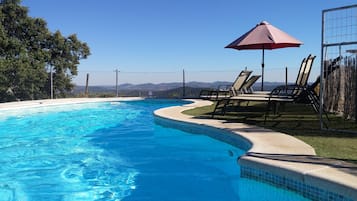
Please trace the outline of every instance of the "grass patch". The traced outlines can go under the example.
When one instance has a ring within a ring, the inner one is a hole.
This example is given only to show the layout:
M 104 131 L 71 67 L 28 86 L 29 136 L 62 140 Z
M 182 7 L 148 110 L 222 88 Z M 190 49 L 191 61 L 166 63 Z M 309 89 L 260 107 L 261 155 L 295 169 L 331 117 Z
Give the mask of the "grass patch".
M 312 146 L 315 150 L 318 156 L 342 160 L 355 163 L 357 164 L 357 134 L 351 134 L 343 132 L 320 130 L 320 124 L 318 115 L 314 112 L 310 106 L 298 104 L 288 104 L 279 108 L 279 114 L 273 114 L 270 112 L 264 124 L 264 120 L 266 108 L 266 103 L 261 103 L 251 103 L 248 105 L 241 105 L 240 107 L 232 106 L 228 107 L 225 115 L 215 115 L 214 118 L 234 122 L 252 124 L 288 134 L 301 140 Z M 329 114 L 330 121 L 325 121 L 329 128 L 350 130 L 357 131 L 357 123 L 350 121 L 343 120 L 343 118 Z M 216 104 L 213 105 L 201 107 L 185 111 L 183 112 L 186 114 L 202 118 L 212 118 L 212 113 Z

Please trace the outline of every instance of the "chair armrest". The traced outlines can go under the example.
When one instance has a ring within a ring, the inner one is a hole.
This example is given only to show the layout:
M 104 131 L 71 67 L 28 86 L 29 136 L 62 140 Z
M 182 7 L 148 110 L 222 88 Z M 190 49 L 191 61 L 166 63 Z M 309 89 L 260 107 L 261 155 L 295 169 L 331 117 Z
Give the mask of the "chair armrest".
M 220 85 L 217 87 L 217 91 L 229 91 L 231 89 L 231 85 Z
M 211 92 L 217 90 L 215 89 L 202 89 L 200 92 L 200 96 L 203 95 L 207 95 L 211 93 Z
M 294 95 L 294 92 L 302 90 L 306 90 L 307 88 L 304 86 L 297 85 L 293 84 L 294 85 L 282 85 L 275 88 L 271 91 L 270 95 Z

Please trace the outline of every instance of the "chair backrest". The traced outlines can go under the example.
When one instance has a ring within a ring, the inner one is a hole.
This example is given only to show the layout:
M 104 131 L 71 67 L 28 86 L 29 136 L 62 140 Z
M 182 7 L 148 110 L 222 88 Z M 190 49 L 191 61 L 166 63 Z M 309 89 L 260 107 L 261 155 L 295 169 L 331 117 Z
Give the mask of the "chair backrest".
M 262 76 L 260 75 L 253 75 L 243 84 L 242 89 L 242 91 L 245 93 L 253 93 L 253 91 L 252 87 L 255 82 Z
M 295 84 L 296 85 L 300 85 L 303 75 L 303 74 L 305 70 L 307 59 L 308 58 L 304 58 L 301 63 L 297 78 Z
M 299 95 L 304 89 L 300 87 L 306 87 L 307 85 L 308 80 L 312 67 L 313 62 L 316 57 L 316 56 L 310 54 L 306 59 L 306 61 L 305 66 L 303 70 L 300 69 L 300 70 L 301 73 L 299 73 L 298 78 L 299 80 L 299 75 L 300 77 L 299 84 L 297 79 L 296 87 L 297 86 L 293 91 L 292 93 L 295 95 Z
M 253 71 L 249 71 L 243 70 L 243 72 L 242 70 L 236 79 L 233 83 L 232 86 L 232 91 L 234 96 L 238 94 L 241 90 L 244 83 L 245 83 L 252 72 Z
M 305 86 L 307 85 L 308 79 L 309 78 L 313 63 L 313 62 L 316 57 L 317 56 L 311 55 L 310 54 L 307 58 L 305 69 L 302 77 L 301 80 L 300 86 L 306 87 Z

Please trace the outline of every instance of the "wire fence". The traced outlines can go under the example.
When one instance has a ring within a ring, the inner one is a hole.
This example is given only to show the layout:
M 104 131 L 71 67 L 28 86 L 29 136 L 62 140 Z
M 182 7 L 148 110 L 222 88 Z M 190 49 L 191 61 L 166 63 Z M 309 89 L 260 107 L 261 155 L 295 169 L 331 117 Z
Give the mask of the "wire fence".
M 175 71 L 146 72 L 132 71 L 133 72 L 125 71 L 118 71 L 118 79 L 119 85 L 126 84 L 142 84 L 151 83 L 155 84 L 162 83 L 182 82 L 185 76 L 185 83 L 196 82 L 233 82 L 240 72 L 246 68 L 241 68 L 234 70 L 212 70 L 208 71 L 200 70 L 191 70 L 183 69 Z M 89 75 L 89 86 L 112 86 L 116 84 L 116 74 L 115 69 L 112 71 L 97 71 L 93 70 L 85 71 L 79 71 L 78 75 L 74 79 L 75 84 L 79 86 L 84 86 L 86 83 L 86 76 Z M 266 68 L 266 70 L 264 82 L 286 82 L 286 70 L 285 66 L 280 68 Z M 288 68 L 288 82 L 294 82 L 295 80 L 298 69 L 297 68 Z M 261 68 L 247 68 L 247 70 L 253 71 L 252 75 L 261 75 Z
M 343 7 L 324 10 L 322 13 L 322 42 L 321 51 L 322 49 L 321 62 L 321 75 L 323 78 L 321 84 L 321 97 L 320 101 L 324 103 L 324 108 L 320 107 L 320 113 L 322 113 L 322 109 L 340 116 L 345 120 L 337 126 L 339 130 L 341 125 L 347 125 L 341 129 L 350 129 L 350 127 L 356 127 L 357 124 L 348 124 L 349 121 L 354 121 L 357 123 L 357 72 L 357 5 Z M 336 125 L 330 126 L 328 128 L 333 129 Z M 321 122 L 321 127 L 325 127 L 324 126 Z
M 126 96 L 132 95 L 137 96 L 147 96 L 150 94 L 157 94 L 157 91 L 165 91 L 183 87 L 191 89 L 190 97 L 198 97 L 200 90 L 204 88 L 215 88 L 219 85 L 232 83 L 243 69 L 253 71 L 252 75 L 261 75 L 261 67 L 256 68 L 243 68 L 231 70 L 190 70 L 182 69 L 175 71 L 161 71 L 157 72 L 143 71 L 123 71 L 114 69 L 110 71 L 98 71 L 94 70 L 84 71 L 79 71 L 78 76 L 75 77 L 74 81 L 76 85 L 75 94 L 93 94 L 97 95 L 101 93 L 108 94 L 114 94 L 119 93 L 119 95 Z M 280 68 L 266 68 L 265 79 L 265 90 L 269 90 L 271 85 L 281 84 L 287 82 L 295 82 L 296 76 L 298 69 L 292 67 L 290 68 L 282 67 Z M 260 89 L 261 80 L 258 80 L 255 85 L 255 89 Z M 88 88 L 84 87 L 87 85 L 87 77 L 88 79 Z

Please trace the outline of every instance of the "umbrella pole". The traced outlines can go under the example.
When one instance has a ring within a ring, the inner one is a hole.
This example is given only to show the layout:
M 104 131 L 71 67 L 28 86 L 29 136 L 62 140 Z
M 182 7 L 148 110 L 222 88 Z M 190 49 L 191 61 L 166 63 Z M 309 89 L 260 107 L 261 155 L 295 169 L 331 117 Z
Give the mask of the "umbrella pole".
M 261 63 L 262 69 L 262 74 L 261 79 L 262 77 L 261 81 L 262 79 L 261 86 L 261 91 L 265 90 L 264 89 L 264 48 L 263 46 L 262 53 L 262 65 Z

